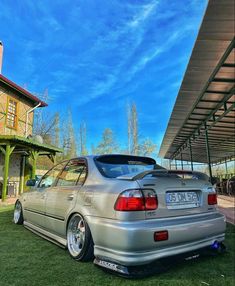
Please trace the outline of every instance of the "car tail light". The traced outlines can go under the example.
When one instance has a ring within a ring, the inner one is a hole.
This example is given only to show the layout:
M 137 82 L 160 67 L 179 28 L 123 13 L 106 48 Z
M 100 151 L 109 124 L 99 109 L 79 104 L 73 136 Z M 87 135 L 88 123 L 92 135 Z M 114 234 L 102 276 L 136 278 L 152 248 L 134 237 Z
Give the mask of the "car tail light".
M 156 195 L 154 191 L 152 190 L 145 190 L 135 189 L 133 190 L 127 190 L 121 193 L 118 198 L 115 204 L 114 209 L 117 211 L 139 211 L 152 210 L 157 209 L 158 203 Z
M 152 190 L 143 190 L 143 192 L 145 200 L 145 210 L 153 210 L 157 209 L 158 205 L 158 203 L 156 195 L 154 191 Z
M 166 230 L 162 231 L 160 231 L 154 232 L 154 241 L 161 241 L 168 240 L 168 231 Z
M 213 205 L 217 204 L 217 195 L 215 194 L 208 194 L 208 205 Z

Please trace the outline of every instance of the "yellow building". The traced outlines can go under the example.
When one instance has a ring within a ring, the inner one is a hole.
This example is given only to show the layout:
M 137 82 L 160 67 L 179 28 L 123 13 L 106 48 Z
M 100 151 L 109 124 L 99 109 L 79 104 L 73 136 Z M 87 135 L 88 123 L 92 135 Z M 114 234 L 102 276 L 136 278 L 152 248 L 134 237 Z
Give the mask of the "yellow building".
M 61 150 L 55 147 L 37 141 L 32 137 L 32 133 L 34 114 L 35 109 L 47 106 L 47 104 L 7 78 L 0 74 L 0 199 L 4 200 L 8 196 L 16 196 L 24 190 L 27 170 L 26 166 L 29 158 L 31 162 L 30 175 L 31 179 L 35 177 L 36 163 L 38 156 L 43 155 L 48 157 L 53 160 L 56 152 L 61 152 Z M 0 72 L 1 74 L 2 51 L 2 45 L 0 41 Z
M 33 117 L 35 107 L 44 107 L 48 105 L 31 94 L 2 75 L 0 73 L 0 135 L 15 135 L 27 137 L 27 136 L 32 135 Z

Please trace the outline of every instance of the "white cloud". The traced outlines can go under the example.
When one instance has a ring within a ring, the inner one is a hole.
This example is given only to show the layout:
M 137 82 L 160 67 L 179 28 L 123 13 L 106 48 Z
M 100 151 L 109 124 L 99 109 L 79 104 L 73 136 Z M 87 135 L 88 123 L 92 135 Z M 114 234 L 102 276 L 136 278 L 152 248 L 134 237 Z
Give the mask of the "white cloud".
M 153 62 L 163 53 L 168 51 L 183 37 L 194 28 L 193 24 L 182 25 L 183 21 L 175 20 L 177 12 L 173 9 L 165 9 L 165 2 L 160 0 L 148 1 L 131 1 L 125 5 L 121 5 L 118 0 L 116 6 L 119 16 L 114 19 L 99 18 L 95 23 L 90 19 L 84 19 L 80 28 L 80 22 L 84 6 L 77 4 L 68 12 L 71 17 L 66 17 L 66 21 L 62 21 L 56 12 L 56 5 L 44 5 L 40 2 L 36 4 L 29 0 L 26 7 L 30 12 L 30 16 L 36 15 L 31 28 L 36 37 L 30 40 L 23 35 L 19 35 L 24 41 L 25 50 L 22 54 L 21 58 L 24 62 L 22 74 L 29 78 L 34 87 L 42 85 L 39 75 L 47 73 L 52 77 L 52 84 L 48 83 L 52 89 L 55 82 L 58 86 L 51 91 L 60 96 L 67 91 L 64 86 L 58 87 L 66 82 L 69 89 L 72 81 L 77 89 L 81 88 L 81 96 L 77 96 L 75 100 L 78 104 L 83 104 L 107 94 L 116 98 L 130 95 L 138 92 L 139 82 L 132 81 L 135 75 L 145 69 L 149 63 Z M 166 28 L 157 24 L 164 22 L 168 27 L 168 19 L 173 19 L 172 31 L 168 32 L 169 36 L 161 34 Z M 92 45 L 81 51 L 78 43 L 82 42 L 84 36 L 84 43 L 87 38 L 92 38 Z M 17 18 L 18 24 L 27 25 L 29 20 Z M 77 32 L 71 33 L 69 29 L 73 29 Z M 52 55 L 48 58 L 47 53 Z M 77 46 L 77 51 L 73 48 Z
M 142 43 L 145 31 L 144 28 L 145 25 L 148 20 L 153 14 L 159 1 L 155 0 L 148 4 L 138 6 L 134 8 L 131 6 L 129 6 L 129 13 L 132 19 L 131 21 L 126 21 L 121 19 L 119 23 L 116 25 L 115 29 L 111 29 L 107 34 L 103 34 L 97 38 L 94 46 L 89 51 L 90 56 L 96 58 L 96 55 L 102 52 L 109 54 L 118 53 L 120 57 L 119 63 L 114 66 L 107 67 L 107 73 L 111 72 L 105 79 L 98 82 L 94 81 L 91 88 L 90 99 L 94 99 L 106 93 L 111 92 L 111 90 L 116 88 L 120 85 L 123 85 L 120 82 L 120 77 L 123 69 L 126 65 L 135 52 Z M 140 65 L 144 66 L 151 59 L 146 57 Z M 101 69 L 105 66 L 101 64 Z M 86 101 L 88 101 L 89 97 L 86 97 Z M 89 65 L 89 61 L 87 61 L 87 65 Z M 152 55 L 153 58 L 156 55 Z M 115 58 L 115 54 L 113 55 Z
M 186 25 L 183 27 L 176 27 L 179 29 L 172 33 L 166 41 L 160 44 L 156 42 L 156 47 L 150 49 L 145 52 L 139 59 L 136 63 L 130 70 L 127 79 L 129 81 L 134 77 L 136 73 L 144 69 L 147 64 L 152 61 L 163 53 L 168 51 L 175 45 L 190 32 L 196 28 L 192 25 Z
M 136 28 L 146 20 L 154 11 L 156 7 L 159 2 L 160 1 L 152 1 L 150 4 L 144 5 L 141 9 L 140 13 L 138 13 L 134 16 L 133 20 L 128 23 L 129 26 L 135 28 Z

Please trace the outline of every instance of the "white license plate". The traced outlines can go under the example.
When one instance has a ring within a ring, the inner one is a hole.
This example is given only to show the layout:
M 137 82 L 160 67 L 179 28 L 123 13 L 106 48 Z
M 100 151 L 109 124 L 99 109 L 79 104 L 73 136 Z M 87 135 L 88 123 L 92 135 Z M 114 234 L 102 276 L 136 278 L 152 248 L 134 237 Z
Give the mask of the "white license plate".
M 199 198 L 197 193 L 195 192 L 170 192 L 166 193 L 166 204 L 168 209 L 177 209 L 190 208 L 199 207 Z

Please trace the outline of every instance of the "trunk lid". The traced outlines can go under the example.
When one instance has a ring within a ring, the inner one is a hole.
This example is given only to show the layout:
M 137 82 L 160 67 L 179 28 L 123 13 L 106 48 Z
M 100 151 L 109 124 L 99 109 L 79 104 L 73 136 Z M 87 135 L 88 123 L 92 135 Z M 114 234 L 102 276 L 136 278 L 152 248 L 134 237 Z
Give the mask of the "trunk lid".
M 194 179 L 183 179 L 179 177 L 175 176 L 154 176 L 153 177 L 147 176 L 143 178 L 136 180 L 141 189 L 150 189 L 154 190 L 157 196 L 158 202 L 158 209 L 144 212 L 147 219 L 180 216 L 188 215 L 197 214 L 208 212 L 214 210 L 215 206 L 208 205 L 208 193 L 214 192 L 214 191 L 210 183 L 204 180 Z

